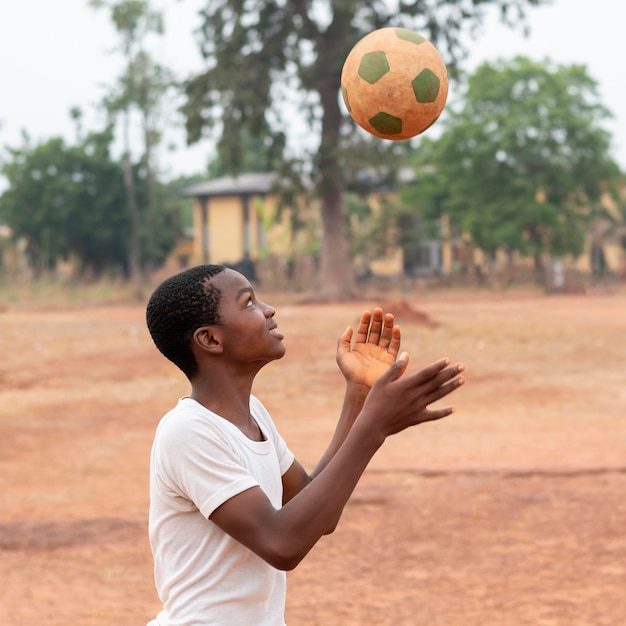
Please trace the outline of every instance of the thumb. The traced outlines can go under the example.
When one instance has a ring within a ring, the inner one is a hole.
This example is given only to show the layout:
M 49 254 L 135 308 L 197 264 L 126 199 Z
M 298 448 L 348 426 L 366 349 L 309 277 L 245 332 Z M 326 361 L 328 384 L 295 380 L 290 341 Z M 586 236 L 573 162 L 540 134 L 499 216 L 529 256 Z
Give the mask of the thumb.
M 382 379 L 387 378 L 386 382 L 391 382 L 399 379 L 403 375 L 406 370 L 408 366 L 409 358 L 408 352 L 403 351 L 398 358 L 384 374 L 380 378 Z
M 349 325 L 343 333 L 339 338 L 337 342 L 337 358 L 351 351 L 351 343 L 353 334 L 353 330 Z

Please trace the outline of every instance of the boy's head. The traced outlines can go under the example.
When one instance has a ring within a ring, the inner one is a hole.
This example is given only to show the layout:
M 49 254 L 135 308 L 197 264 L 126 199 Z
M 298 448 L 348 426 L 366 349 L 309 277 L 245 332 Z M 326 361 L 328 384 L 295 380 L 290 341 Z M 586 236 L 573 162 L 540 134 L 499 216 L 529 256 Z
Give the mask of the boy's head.
M 195 331 L 202 326 L 219 324 L 221 320 L 219 310 L 222 291 L 212 283 L 212 278 L 226 269 L 223 265 L 201 265 L 182 272 L 167 279 L 154 291 L 147 305 L 146 318 L 148 329 L 156 346 L 162 354 L 179 367 L 190 380 L 198 373 L 198 366 L 191 347 L 191 341 Z

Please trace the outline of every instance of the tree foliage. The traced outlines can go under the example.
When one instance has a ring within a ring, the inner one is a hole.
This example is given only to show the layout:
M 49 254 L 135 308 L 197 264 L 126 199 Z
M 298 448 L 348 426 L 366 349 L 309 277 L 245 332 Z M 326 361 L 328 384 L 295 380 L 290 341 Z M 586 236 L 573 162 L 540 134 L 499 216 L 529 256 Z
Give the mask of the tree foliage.
M 11 227 L 15 240 L 23 239 L 26 243 L 26 251 L 32 266 L 38 272 L 53 268 L 61 260 L 77 259 L 81 273 L 97 276 L 109 268 L 124 274 L 127 270 L 128 219 L 123 200 L 124 193 L 121 167 L 110 158 L 111 129 L 104 132 L 90 134 L 80 145 L 69 146 L 60 138 L 54 138 L 33 147 L 26 141 L 22 147 L 9 149 L 9 157 L 1 168 L 9 183 L 9 187 L 0 198 L 0 214 L 4 223 Z
M 130 271 L 130 218 L 126 207 L 122 165 L 110 155 L 113 133 L 109 126 L 105 131 L 90 133 L 75 145 L 69 145 L 61 138 L 52 138 L 37 145 L 31 145 L 27 139 L 20 148 L 9 148 L 2 170 L 8 181 L 8 188 L 0 197 L 0 220 L 12 229 L 14 241 L 24 240 L 30 265 L 39 273 L 54 268 L 61 260 L 73 261 L 79 275 L 96 278 L 107 272 L 128 278 Z M 159 266 L 173 248 L 181 228 L 178 214 L 164 186 L 158 185 L 156 189 L 158 211 L 151 217 L 151 228 L 143 228 L 138 232 L 145 255 L 138 259 L 142 265 Z M 133 175 L 138 182 L 137 191 L 140 206 L 145 208 L 148 190 L 136 171 L 142 166 L 135 163 Z
M 98 276 L 108 270 L 136 279 L 147 275 L 162 263 L 173 248 L 181 231 L 181 221 L 176 203 L 158 179 L 155 150 L 161 139 L 161 112 L 164 101 L 174 83 L 172 73 L 153 60 L 146 48 L 146 37 L 164 32 L 161 13 L 152 10 L 148 0 L 90 0 L 89 4 L 96 9 L 107 8 L 120 38 L 119 47 L 126 63 L 119 79 L 104 98 L 103 106 L 108 118 L 107 130 L 83 135 L 81 110 L 71 108 L 70 115 L 76 124 L 76 146 L 57 137 L 33 146 L 26 137 L 21 148 L 10 148 L 2 169 L 8 180 L 9 188 L 0 199 L 1 218 L 12 230 L 15 239 L 25 241 L 27 254 L 32 265 L 39 272 L 55 266 L 60 260 L 69 259 L 77 263 L 77 271 L 83 275 Z M 124 154 L 120 163 L 111 156 L 111 147 L 120 129 Z M 131 148 L 131 130 L 141 136 L 139 155 L 134 157 Z
M 415 161 L 420 182 L 410 200 L 435 214 L 447 213 L 463 231 L 470 234 L 475 245 L 492 255 L 498 248 L 535 256 L 537 270 L 541 269 L 540 255 L 579 255 L 582 250 L 586 225 L 599 205 L 605 183 L 617 174 L 617 168 L 610 156 L 610 136 L 601 124 L 610 114 L 599 101 L 595 83 L 581 66 L 556 66 L 548 61 L 534 62 L 523 56 L 510 60 L 482 64 L 470 78 L 457 103 L 449 108 L 444 132 L 439 141 L 424 141 Z
M 124 148 L 123 161 L 126 202 L 130 222 L 129 259 L 131 276 L 136 279 L 143 275 L 150 275 L 152 259 L 159 257 L 156 233 L 158 217 L 155 148 L 161 140 L 160 125 L 161 106 L 174 82 L 173 76 L 169 70 L 154 60 L 147 50 L 147 40 L 152 35 L 162 35 L 164 31 L 162 14 L 152 9 L 149 0 L 90 0 L 90 5 L 96 9 L 108 9 L 111 20 L 119 36 L 119 48 L 124 60 L 124 68 L 117 83 L 104 99 L 104 106 L 112 120 L 120 120 L 122 139 Z M 141 130 L 141 168 L 135 168 L 131 144 L 131 130 L 136 116 Z
M 346 140 L 354 143 L 357 136 L 364 145 L 378 142 L 358 132 L 339 106 L 340 79 L 343 62 L 353 45 L 371 30 L 390 25 L 401 26 L 422 32 L 432 40 L 448 58 L 451 67 L 464 54 L 460 36 L 480 24 L 488 6 L 498 6 L 504 20 L 514 25 L 522 21 L 526 7 L 542 5 L 545 0 L 485 0 L 478 2 L 463 0 L 376 1 L 354 0 L 208 0 L 201 14 L 200 47 L 207 64 L 205 70 L 187 80 L 184 110 L 189 142 L 198 141 L 206 132 L 219 131 L 219 146 L 230 170 L 236 172 L 241 165 L 242 141 L 246 133 L 267 138 L 285 147 L 294 115 L 284 104 L 296 93 L 301 94 L 296 105 L 307 112 L 310 131 L 317 139 L 308 173 L 317 185 L 323 224 L 322 281 L 320 296 L 341 300 L 351 294 L 351 276 L 345 232 L 343 195 L 345 182 L 340 167 L 342 147 Z

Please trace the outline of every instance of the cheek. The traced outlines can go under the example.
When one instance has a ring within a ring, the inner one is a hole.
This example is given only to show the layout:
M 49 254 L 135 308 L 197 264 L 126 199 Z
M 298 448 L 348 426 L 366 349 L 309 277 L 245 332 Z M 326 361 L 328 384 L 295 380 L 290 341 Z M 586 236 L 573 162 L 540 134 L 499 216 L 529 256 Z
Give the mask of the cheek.
M 250 310 L 243 323 L 239 324 L 235 333 L 236 342 L 244 346 L 264 340 L 268 334 L 266 320 L 262 313 L 255 310 Z

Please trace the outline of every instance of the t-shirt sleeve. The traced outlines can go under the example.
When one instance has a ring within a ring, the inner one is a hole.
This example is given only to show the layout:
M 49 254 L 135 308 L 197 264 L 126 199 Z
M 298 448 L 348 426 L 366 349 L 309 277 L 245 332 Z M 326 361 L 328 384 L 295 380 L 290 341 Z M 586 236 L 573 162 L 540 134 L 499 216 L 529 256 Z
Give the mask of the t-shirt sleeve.
M 191 420 L 186 423 L 184 428 L 175 425 L 166 432 L 161 433 L 161 459 L 165 459 L 162 476 L 170 483 L 168 487 L 180 496 L 191 501 L 201 512 L 206 519 L 222 504 L 234 496 L 250 488 L 259 486 L 259 482 L 248 472 L 231 444 L 219 429 L 208 425 L 205 420 L 200 427 L 197 421 Z

